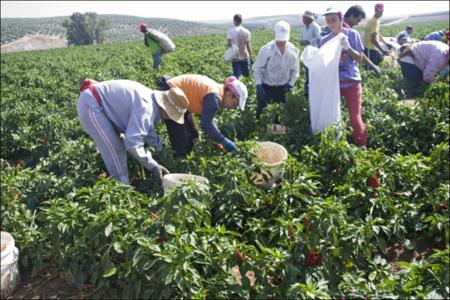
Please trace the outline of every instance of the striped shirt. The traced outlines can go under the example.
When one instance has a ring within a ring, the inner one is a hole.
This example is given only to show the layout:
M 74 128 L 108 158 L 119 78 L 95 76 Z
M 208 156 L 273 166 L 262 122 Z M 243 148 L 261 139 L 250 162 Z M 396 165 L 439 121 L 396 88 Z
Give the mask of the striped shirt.
M 447 44 L 437 41 L 424 41 L 413 44 L 411 48 L 415 64 L 419 69 L 423 71 L 423 80 L 429 83 L 436 81 L 435 76 L 436 74 L 449 65 L 449 47 Z

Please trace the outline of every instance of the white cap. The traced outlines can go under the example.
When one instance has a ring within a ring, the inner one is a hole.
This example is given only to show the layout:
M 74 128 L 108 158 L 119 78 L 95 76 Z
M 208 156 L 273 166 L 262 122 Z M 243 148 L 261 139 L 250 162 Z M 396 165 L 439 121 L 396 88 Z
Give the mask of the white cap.
M 280 21 L 276 23 L 274 27 L 275 36 L 275 40 L 278 41 L 287 41 L 289 40 L 290 30 L 290 26 L 287 22 L 283 21 Z
M 335 13 L 341 13 L 342 15 L 341 9 L 337 7 L 330 7 L 326 9 L 324 14 L 322 15 L 325 15 Z
M 240 110 L 244 110 L 246 102 L 246 100 L 248 96 L 248 92 L 246 87 L 242 82 L 238 80 L 234 80 L 232 83 L 233 86 L 235 90 L 239 95 L 239 106 Z

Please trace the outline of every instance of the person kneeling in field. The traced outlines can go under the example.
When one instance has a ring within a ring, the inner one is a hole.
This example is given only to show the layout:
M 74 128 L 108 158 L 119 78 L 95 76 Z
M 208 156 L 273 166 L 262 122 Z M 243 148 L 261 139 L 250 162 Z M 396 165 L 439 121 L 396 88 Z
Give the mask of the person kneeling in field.
M 141 165 L 152 172 L 154 178 L 161 184 L 162 177 L 169 172 L 165 167 L 157 163 L 152 157 L 151 153 L 144 147 L 145 143 L 151 146 L 159 153 L 163 150 L 163 142 L 160 136 L 155 131 L 156 124 L 161 119 L 165 120 L 169 119 L 181 124 L 184 122 L 184 114 L 188 105 L 188 101 L 183 91 L 177 88 L 173 88 L 168 91 L 154 91 L 137 82 L 126 80 L 115 80 L 100 82 L 86 79 L 80 88 L 77 109 L 79 118 L 85 130 L 95 142 L 110 176 L 128 184 L 129 180 L 127 165 L 127 151 L 138 160 Z M 120 138 L 120 133 L 124 133 L 124 142 Z
M 192 113 L 200 116 L 201 125 L 206 134 L 215 141 L 222 144 L 228 152 L 236 149 L 236 144 L 224 136 L 217 127 L 214 121 L 215 116 L 221 108 L 236 109 L 244 110 L 246 101 L 248 94 L 246 86 L 240 81 L 233 76 L 227 78 L 225 84 L 220 84 L 206 76 L 195 74 L 187 74 L 169 78 L 166 76 L 160 79 L 157 84 L 161 90 L 166 90 L 172 88 L 180 88 L 186 95 L 189 101 L 189 105 L 184 115 L 185 124 L 168 120 L 165 121 L 170 141 L 176 156 L 183 157 L 187 155 L 193 148 L 199 137 L 198 131 Z
M 416 43 L 402 46 L 400 50 L 399 63 L 401 67 L 403 76 L 406 79 L 413 82 L 417 82 L 424 81 L 428 83 L 437 82 L 436 75 L 438 72 L 441 79 L 445 78 L 448 74 L 449 70 L 449 45 L 438 41 L 423 41 Z

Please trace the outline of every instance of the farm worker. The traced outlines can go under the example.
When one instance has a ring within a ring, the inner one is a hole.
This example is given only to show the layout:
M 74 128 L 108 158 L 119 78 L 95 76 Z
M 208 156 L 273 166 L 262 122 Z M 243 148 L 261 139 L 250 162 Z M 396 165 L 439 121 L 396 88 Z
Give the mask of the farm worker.
M 159 164 L 152 157 L 151 152 L 144 147 L 145 142 L 159 152 L 163 151 L 163 141 L 155 130 L 157 122 L 161 119 L 165 120 L 170 119 L 178 123 L 183 123 L 188 101 L 184 93 L 180 89 L 174 88 L 167 91 L 154 91 L 137 82 L 126 80 L 113 80 L 101 82 L 85 80 L 81 86 L 77 109 L 79 118 L 86 132 L 93 138 L 107 168 L 109 175 L 127 184 L 129 180 L 127 165 L 127 150 L 144 167 L 152 172 L 154 178 L 160 183 L 163 176 L 169 172 L 165 167 Z M 120 133 L 124 133 L 124 142 L 119 137 Z
M 311 45 L 313 46 L 317 46 L 320 38 L 321 27 L 314 21 L 318 16 L 307 9 L 302 16 L 302 21 L 305 26 L 305 30 L 301 33 L 300 40 L 300 45 L 303 46 Z M 307 93 L 309 85 L 308 68 L 305 67 L 305 83 L 304 85 L 305 93 Z
M 379 21 L 383 14 L 384 10 L 384 5 L 380 3 L 375 5 L 375 12 L 374 16 L 368 22 L 366 26 L 363 44 L 365 45 L 364 53 L 375 65 L 379 65 L 383 59 L 383 55 L 389 55 L 389 52 L 381 47 L 380 41 L 386 45 L 389 49 L 391 48 L 384 39 L 379 32 Z
M 306 10 L 302 16 L 302 21 L 305 26 L 305 30 L 301 33 L 300 40 L 300 44 L 301 46 L 305 46 L 310 45 L 317 46 L 318 43 L 320 38 L 321 27 L 314 21 L 317 17 L 317 15 L 308 10 Z
M 438 41 L 422 41 L 417 43 L 405 45 L 401 47 L 400 52 L 399 63 L 401 67 L 403 76 L 404 78 L 414 82 L 424 81 L 428 83 L 436 82 L 437 80 L 435 77 L 438 72 L 441 78 L 445 78 L 448 73 L 449 59 L 449 45 Z
M 152 68 L 154 70 L 158 70 L 160 66 L 163 54 L 163 50 L 160 45 L 158 40 L 151 34 L 148 32 L 147 25 L 141 22 L 140 27 L 140 31 L 145 34 L 144 35 L 144 42 L 145 46 L 149 48 L 151 54 L 153 59 L 153 63 Z
M 406 42 L 411 42 L 410 35 L 411 35 L 413 31 L 413 27 L 410 25 L 408 25 L 404 31 L 402 31 L 396 35 L 396 39 L 398 40 L 401 35 L 404 38 L 406 38 Z
M 252 57 L 251 44 L 251 34 L 249 30 L 242 26 L 242 17 L 240 14 L 236 14 L 233 18 L 233 20 L 235 27 L 231 29 L 227 32 L 227 47 L 230 48 L 234 45 L 238 50 L 236 56 L 232 61 L 233 75 L 238 79 L 242 76 L 248 77 L 250 65 L 253 61 Z
M 425 41 L 433 41 L 431 40 L 438 41 L 442 41 L 442 40 L 445 35 L 445 33 L 446 31 L 448 35 L 448 31 L 442 30 L 437 30 L 439 31 L 432 32 L 426 35 L 424 38 Z
M 280 21 L 275 24 L 274 30 L 275 34 L 275 39 L 264 46 L 260 49 L 253 67 L 254 77 L 256 86 L 257 100 L 258 101 L 256 115 L 258 119 L 262 111 L 272 100 L 279 103 L 286 103 L 286 94 L 290 92 L 299 77 L 299 50 L 293 44 L 289 42 L 290 28 L 289 24 L 284 21 Z
M 366 146 L 367 142 L 367 136 L 366 129 L 361 116 L 362 97 L 361 78 L 359 71 L 358 65 L 363 59 L 363 53 L 364 47 L 358 32 L 350 28 L 343 28 L 343 20 L 341 11 L 336 8 L 328 8 L 324 15 L 328 26 L 332 32 L 328 35 L 320 39 L 320 46 L 322 46 L 341 32 L 346 36 L 341 39 L 342 49 L 341 57 L 339 65 L 339 81 L 341 97 L 345 98 L 350 120 L 350 124 L 353 130 L 353 136 L 355 144 L 359 146 Z
M 361 20 L 366 18 L 366 14 L 363 8 L 359 5 L 353 5 L 348 9 L 344 15 L 344 19 L 343 26 L 345 28 L 352 28 L 358 25 L 361 21 Z M 363 53 L 362 52 L 363 58 L 363 63 L 367 65 L 373 70 L 376 75 L 380 75 L 381 73 L 381 69 L 377 66 Z
M 232 151 L 236 149 L 236 144 L 232 141 L 224 136 L 217 127 L 214 121 L 215 116 L 221 108 L 244 110 L 248 94 L 246 86 L 232 75 L 226 79 L 225 84 L 220 84 L 206 76 L 195 74 L 186 74 L 170 78 L 165 77 L 166 85 L 159 83 L 161 89 L 178 88 L 184 91 L 189 101 L 188 109 L 184 114 L 184 124 L 178 123 L 171 120 L 166 120 L 167 130 L 171 144 L 176 156 L 186 156 L 193 148 L 199 135 L 192 114 L 200 116 L 201 126 L 208 137 L 218 143 L 222 144 L 227 151 Z
M 405 44 L 408 43 L 408 39 L 406 34 L 402 33 L 401 32 L 398 36 L 397 34 L 397 43 L 400 47 L 401 46 Z

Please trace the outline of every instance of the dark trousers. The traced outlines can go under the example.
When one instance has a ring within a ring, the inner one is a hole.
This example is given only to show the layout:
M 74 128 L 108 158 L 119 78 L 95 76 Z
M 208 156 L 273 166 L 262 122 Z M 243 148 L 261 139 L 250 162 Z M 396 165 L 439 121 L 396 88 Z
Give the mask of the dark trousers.
M 257 97 L 257 105 L 256 114 L 257 118 L 259 118 L 261 114 L 263 109 L 270 103 L 272 102 L 281 103 L 285 103 L 286 101 L 286 94 L 282 91 L 283 86 L 270 86 L 265 84 L 261 85 L 263 86 L 265 92 L 265 96 L 263 97 Z
M 194 145 L 194 142 L 199 136 L 198 130 L 195 121 L 194 117 L 191 112 L 186 112 L 184 116 L 184 124 L 180 124 L 172 120 L 165 120 L 166 127 L 171 145 L 176 157 L 185 157 L 192 149 Z M 166 82 L 171 78 L 167 75 L 166 75 L 156 81 L 157 85 L 161 91 L 166 91 L 170 90 L 170 86 Z
M 185 157 L 193 148 L 195 140 L 199 137 L 198 131 L 195 122 L 194 117 L 192 113 L 186 112 L 184 116 L 184 124 L 180 124 L 172 120 L 165 120 L 166 127 L 171 145 L 176 157 Z
M 380 51 L 366 48 L 365 47 L 364 52 L 369 59 L 370 60 L 376 65 L 378 66 L 383 60 L 383 56 L 381 52 Z M 366 64 L 364 68 L 368 68 Z
M 408 80 L 414 82 L 419 82 L 423 81 L 423 72 L 414 64 L 403 62 L 400 61 L 400 64 L 403 77 Z
M 246 60 L 238 61 L 233 61 L 232 63 L 233 75 L 237 78 L 239 79 L 242 75 L 246 77 L 249 77 L 249 69 L 250 69 L 249 65 L 249 61 L 247 58 Z

